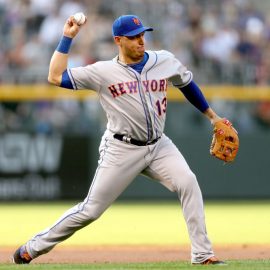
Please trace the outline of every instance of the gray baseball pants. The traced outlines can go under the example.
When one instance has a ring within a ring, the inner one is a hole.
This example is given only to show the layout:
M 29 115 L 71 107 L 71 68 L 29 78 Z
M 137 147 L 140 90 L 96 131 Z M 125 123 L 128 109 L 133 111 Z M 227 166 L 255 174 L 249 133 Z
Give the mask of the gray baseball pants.
M 173 192 L 177 192 L 181 204 L 191 243 L 191 263 L 198 263 L 214 256 L 211 245 L 206 232 L 205 220 L 202 195 L 195 176 L 190 169 L 183 156 L 169 138 L 163 134 L 159 141 L 153 145 L 143 146 L 136 146 L 114 139 L 112 132 L 106 131 L 102 139 L 99 150 L 100 156 L 97 169 L 88 194 L 84 201 L 71 208 L 52 226 L 36 235 L 26 243 L 27 250 L 32 258 L 36 258 L 40 255 L 48 252 L 57 244 L 68 238 L 78 230 L 86 226 L 96 220 L 117 198 L 122 193 L 138 174 L 142 173 L 159 182 Z

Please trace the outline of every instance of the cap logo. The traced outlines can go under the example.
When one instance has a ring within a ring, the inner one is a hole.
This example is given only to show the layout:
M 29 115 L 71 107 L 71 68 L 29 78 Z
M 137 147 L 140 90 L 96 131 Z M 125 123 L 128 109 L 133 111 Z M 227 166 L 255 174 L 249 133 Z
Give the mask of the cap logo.
M 137 18 L 132 18 L 134 23 L 137 25 L 140 25 L 141 24 L 139 19 Z

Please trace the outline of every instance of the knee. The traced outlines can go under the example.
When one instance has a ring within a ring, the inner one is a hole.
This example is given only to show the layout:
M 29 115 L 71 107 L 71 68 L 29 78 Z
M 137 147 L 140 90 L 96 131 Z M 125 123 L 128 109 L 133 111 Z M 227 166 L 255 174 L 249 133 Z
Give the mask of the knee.
M 190 171 L 184 172 L 186 173 L 179 178 L 181 178 L 178 185 L 178 189 L 181 193 L 192 192 L 193 190 L 198 188 L 197 178 L 193 172 L 189 170 Z
M 87 203 L 82 207 L 81 212 L 82 218 L 83 216 L 84 223 L 88 224 L 96 220 L 101 216 L 104 211 L 98 204 L 92 203 Z

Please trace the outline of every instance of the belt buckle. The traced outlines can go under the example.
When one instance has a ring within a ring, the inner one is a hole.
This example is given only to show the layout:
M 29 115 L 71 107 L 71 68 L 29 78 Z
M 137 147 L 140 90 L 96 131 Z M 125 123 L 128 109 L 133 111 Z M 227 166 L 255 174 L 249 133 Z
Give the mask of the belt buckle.
M 129 144 L 131 144 L 131 137 L 128 137 L 124 135 L 122 139 L 123 141 Z

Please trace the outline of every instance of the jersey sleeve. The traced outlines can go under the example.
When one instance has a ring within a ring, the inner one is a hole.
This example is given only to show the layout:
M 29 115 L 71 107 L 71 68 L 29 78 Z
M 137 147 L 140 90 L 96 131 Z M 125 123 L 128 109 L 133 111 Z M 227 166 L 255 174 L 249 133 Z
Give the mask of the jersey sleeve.
M 101 81 L 96 64 L 92 64 L 84 67 L 77 67 L 68 69 L 68 74 L 72 84 L 74 90 L 79 90 L 84 89 L 89 90 L 93 90 L 98 92 L 100 89 L 100 81 Z
M 170 67 L 173 71 L 173 75 L 169 78 L 169 80 L 174 86 L 179 88 L 183 87 L 187 85 L 192 81 L 193 77 L 193 76 L 192 72 L 187 69 L 187 67 L 182 64 L 172 53 L 168 52 L 167 51 L 168 58 L 169 56 Z

